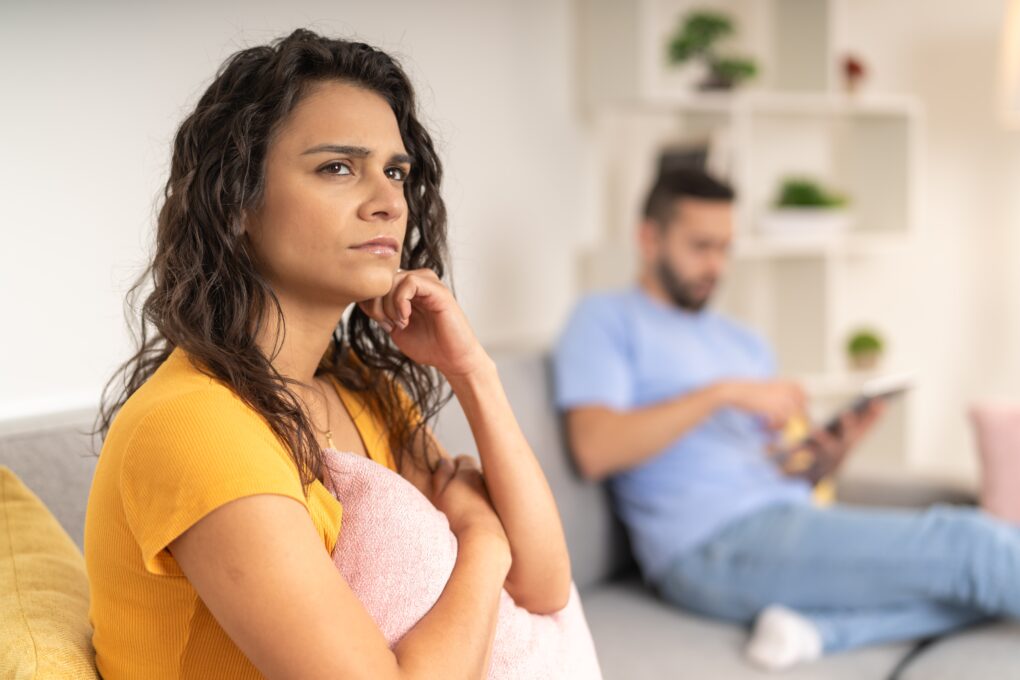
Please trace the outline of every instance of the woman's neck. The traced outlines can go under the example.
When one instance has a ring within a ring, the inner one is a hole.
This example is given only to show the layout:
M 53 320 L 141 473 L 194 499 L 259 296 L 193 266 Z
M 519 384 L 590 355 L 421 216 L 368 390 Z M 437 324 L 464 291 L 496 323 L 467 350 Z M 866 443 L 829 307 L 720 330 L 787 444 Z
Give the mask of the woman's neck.
M 276 371 L 286 378 L 296 380 L 306 385 L 311 383 L 325 353 L 329 347 L 336 327 L 340 322 L 345 306 L 339 308 L 335 305 L 310 307 L 289 302 L 284 296 L 279 296 L 286 332 L 278 327 L 275 309 L 264 317 L 270 320 L 261 330 L 256 341 L 265 356 L 270 360 Z

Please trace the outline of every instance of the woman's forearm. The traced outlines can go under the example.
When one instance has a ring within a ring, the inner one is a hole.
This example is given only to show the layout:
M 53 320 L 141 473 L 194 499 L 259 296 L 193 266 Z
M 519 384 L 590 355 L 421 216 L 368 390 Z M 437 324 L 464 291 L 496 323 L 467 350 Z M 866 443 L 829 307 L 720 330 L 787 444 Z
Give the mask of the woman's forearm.
M 469 536 L 458 536 L 458 557 L 451 576 L 435 605 L 394 648 L 401 677 L 409 680 L 475 678 L 484 677 L 489 664 L 496 625 L 501 588 L 509 568 L 504 546 L 501 551 L 492 549 L 484 536 Z
M 490 497 L 503 525 L 510 545 L 512 561 L 505 587 L 519 605 L 535 613 L 550 613 L 565 606 L 570 592 L 570 563 L 561 521 L 553 496 L 543 472 L 519 426 L 505 394 L 494 363 L 490 361 L 470 375 L 453 377 L 449 382 L 466 416 L 476 443 Z

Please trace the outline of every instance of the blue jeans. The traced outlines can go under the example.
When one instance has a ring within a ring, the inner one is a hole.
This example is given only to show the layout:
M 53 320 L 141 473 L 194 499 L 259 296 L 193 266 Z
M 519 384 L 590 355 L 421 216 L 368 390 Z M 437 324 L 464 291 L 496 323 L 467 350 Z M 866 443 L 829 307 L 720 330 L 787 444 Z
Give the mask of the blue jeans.
M 1020 528 L 1006 524 L 976 509 L 938 505 L 924 511 L 838 507 L 826 509 L 807 505 L 776 505 L 728 525 L 707 542 L 676 558 L 656 584 L 664 599 L 703 615 L 748 624 L 765 606 L 782 603 L 815 623 L 827 653 L 870 644 L 920 638 L 948 632 L 992 617 L 1020 618 Z

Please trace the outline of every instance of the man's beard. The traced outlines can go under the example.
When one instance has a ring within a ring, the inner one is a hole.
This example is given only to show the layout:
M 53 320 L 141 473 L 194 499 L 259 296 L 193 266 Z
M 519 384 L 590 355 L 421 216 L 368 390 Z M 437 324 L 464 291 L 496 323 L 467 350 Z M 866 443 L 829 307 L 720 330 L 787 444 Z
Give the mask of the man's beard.
M 675 305 L 685 310 L 693 312 L 701 312 L 711 299 L 711 288 L 708 293 L 699 296 L 693 291 L 700 285 L 711 284 L 714 289 L 715 280 L 692 283 L 684 280 L 672 270 L 665 258 L 660 258 L 657 264 L 657 275 L 660 283 L 666 293 Z

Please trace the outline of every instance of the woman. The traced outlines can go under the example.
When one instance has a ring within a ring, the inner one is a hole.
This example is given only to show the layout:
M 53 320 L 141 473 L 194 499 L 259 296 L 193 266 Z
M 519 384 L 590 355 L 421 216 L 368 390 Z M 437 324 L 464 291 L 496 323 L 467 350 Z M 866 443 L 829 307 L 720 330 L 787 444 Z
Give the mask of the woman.
M 140 350 L 124 367 L 124 393 L 103 407 L 98 428 L 105 436 L 87 512 L 85 543 L 98 669 L 107 678 L 464 678 L 482 676 L 491 644 L 501 587 L 532 613 L 550 613 L 567 604 L 571 572 L 561 525 L 549 487 L 509 407 L 493 363 L 479 344 L 449 290 L 443 284 L 446 217 L 439 190 L 442 169 L 429 136 L 418 121 L 410 81 L 391 57 L 369 46 L 298 31 L 269 45 L 242 50 L 228 59 L 176 135 L 153 261 L 130 295 L 151 277 L 154 288 L 144 303 Z M 454 572 L 437 604 L 392 651 L 330 559 L 343 511 L 322 485 L 325 447 L 360 453 L 397 471 L 421 489 L 447 517 L 460 547 Z M 451 461 L 425 425 L 442 404 L 439 373 L 466 411 L 486 476 L 462 457 Z

